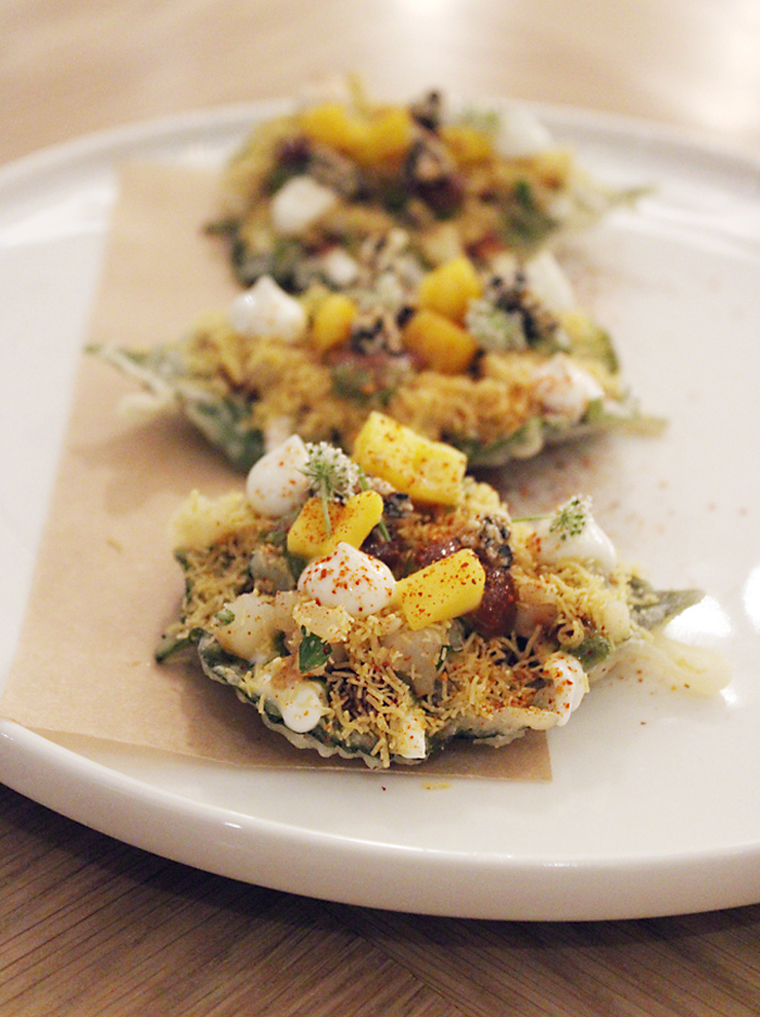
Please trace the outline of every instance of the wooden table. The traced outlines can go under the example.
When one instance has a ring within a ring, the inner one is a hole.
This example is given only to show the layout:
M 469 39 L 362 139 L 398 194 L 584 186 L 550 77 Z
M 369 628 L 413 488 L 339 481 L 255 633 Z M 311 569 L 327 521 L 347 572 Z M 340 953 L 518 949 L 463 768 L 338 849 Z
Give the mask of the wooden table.
M 0 1014 L 233 1015 L 476 1015 L 712 1015 L 760 1014 L 760 905 L 717 913 L 655 920 L 580 924 L 495 923 L 416 917 L 318 902 L 235 882 L 163 860 L 81 827 L 3 788 L 0 811 Z M 432 85 L 469 94 L 497 94 L 627 114 L 698 132 L 749 151 L 760 151 L 760 6 L 741 0 L 473 0 L 216 0 L 0 0 L 0 162 L 88 131 L 186 110 L 293 93 L 308 76 L 328 70 L 359 69 L 376 94 L 408 96 Z

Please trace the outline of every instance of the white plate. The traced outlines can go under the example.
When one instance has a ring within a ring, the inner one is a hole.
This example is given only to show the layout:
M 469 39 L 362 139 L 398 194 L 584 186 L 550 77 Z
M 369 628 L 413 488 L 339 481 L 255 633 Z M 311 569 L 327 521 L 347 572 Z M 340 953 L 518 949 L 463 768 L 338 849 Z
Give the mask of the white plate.
M 0 724 L 0 776 L 8 785 L 67 816 L 150 851 L 221 874 L 285 890 L 362 905 L 457 916 L 508 919 L 612 919 L 721 908 L 760 901 L 760 472 L 757 452 L 760 432 L 760 166 L 642 125 L 553 109 L 538 109 L 558 137 L 574 142 L 585 162 L 610 181 L 658 186 L 635 213 L 619 213 L 574 248 L 571 264 L 585 295 L 615 336 L 630 381 L 648 408 L 672 419 L 665 437 L 652 440 L 621 438 L 592 445 L 575 468 L 564 451 L 550 457 L 543 482 L 534 463 L 517 470 L 514 489 L 540 496 L 582 485 L 594 494 L 597 514 L 626 553 L 649 565 L 652 578 L 662 585 L 703 587 L 711 597 L 690 619 L 692 631 L 719 641 L 733 664 L 735 678 L 724 694 L 708 702 L 638 684 L 598 686 L 569 726 L 550 734 L 554 779 L 549 785 L 456 780 L 443 787 L 410 775 L 259 772 L 74 739 L 54 741 L 7 722 Z M 128 155 L 217 164 L 268 105 L 195 115 L 109 133 L 41 153 L 0 170 L 0 571 L 0 675 L 6 674 L 16 643 L 69 404 L 72 382 L 115 193 L 114 166 Z

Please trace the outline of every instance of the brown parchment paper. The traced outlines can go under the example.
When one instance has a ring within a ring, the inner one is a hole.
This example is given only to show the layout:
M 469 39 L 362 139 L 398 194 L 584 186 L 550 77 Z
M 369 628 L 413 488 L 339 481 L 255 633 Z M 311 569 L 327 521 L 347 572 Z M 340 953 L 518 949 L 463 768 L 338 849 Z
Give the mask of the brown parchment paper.
M 93 737 L 240 765 L 366 769 L 362 763 L 320 759 L 315 753 L 295 750 L 284 738 L 265 729 L 254 710 L 240 703 L 232 690 L 209 681 L 192 662 L 158 667 L 152 655 L 163 628 L 176 616 L 182 589 L 182 575 L 172 556 L 166 523 L 193 487 L 212 497 L 243 481 L 182 419 L 164 417 L 140 424 L 118 411 L 123 396 L 136 391 L 136 384 L 96 359 L 84 355 L 78 371 L 72 412 L 18 650 L 0 706 L 0 715 L 42 732 Z M 225 306 L 236 292 L 222 250 L 202 232 L 202 224 L 213 217 L 218 179 L 211 172 L 136 162 L 123 166 L 99 291 L 89 328 L 89 341 L 139 346 L 176 338 L 199 314 Z M 460 745 L 419 766 L 399 768 L 402 773 L 546 780 L 552 775 L 545 735 L 531 732 L 503 750 Z

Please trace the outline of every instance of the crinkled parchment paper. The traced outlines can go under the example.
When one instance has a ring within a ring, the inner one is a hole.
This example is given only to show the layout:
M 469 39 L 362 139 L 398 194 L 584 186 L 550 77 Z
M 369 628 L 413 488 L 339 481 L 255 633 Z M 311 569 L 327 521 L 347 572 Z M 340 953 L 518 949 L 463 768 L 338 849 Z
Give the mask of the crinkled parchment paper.
M 176 615 L 182 588 L 182 575 L 172 556 L 166 521 L 193 488 L 213 497 L 243 482 L 189 426 L 174 416 L 140 423 L 119 413 L 120 400 L 136 386 L 102 362 L 84 356 L 79 370 L 73 408 L 20 643 L 0 708 L 1 715 L 37 731 L 97 738 L 241 765 L 322 768 L 365 767 L 359 764 L 319 759 L 315 753 L 299 751 L 263 727 L 255 710 L 240 703 L 231 689 L 211 683 L 193 663 L 157 666 L 152 655 L 163 628 Z M 202 224 L 213 217 L 217 180 L 210 172 L 138 163 L 124 165 L 101 283 L 87 341 L 142 346 L 176 338 L 199 314 L 226 306 L 236 291 L 222 251 L 202 231 Z M 400 769 L 405 773 L 480 776 L 505 779 L 550 779 L 550 764 L 545 736 L 533 732 L 503 750 L 459 745 L 420 766 Z

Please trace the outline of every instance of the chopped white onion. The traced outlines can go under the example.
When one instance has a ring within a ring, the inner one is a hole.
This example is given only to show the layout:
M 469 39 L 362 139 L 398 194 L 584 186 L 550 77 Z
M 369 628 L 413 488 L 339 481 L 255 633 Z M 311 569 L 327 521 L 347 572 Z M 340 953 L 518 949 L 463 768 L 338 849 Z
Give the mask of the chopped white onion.
M 556 726 L 564 726 L 569 720 L 571 715 L 578 707 L 589 688 L 588 678 L 580 662 L 568 654 L 558 651 L 548 657 L 542 668 L 544 675 L 553 685 L 553 708 L 560 715 Z
M 285 183 L 273 197 L 271 205 L 272 225 L 279 234 L 287 236 L 297 236 L 302 234 L 320 218 L 336 205 L 339 200 L 337 193 L 308 175 L 294 176 Z
M 339 288 L 345 288 L 357 280 L 359 273 L 359 266 L 355 259 L 342 248 L 335 245 L 319 258 L 319 268 L 324 274 L 328 281 Z
M 546 415 L 573 424 L 579 422 L 588 408 L 590 402 L 604 397 L 604 390 L 598 381 L 589 372 L 575 364 L 569 356 L 558 352 L 536 370 L 534 377 L 534 391 Z

